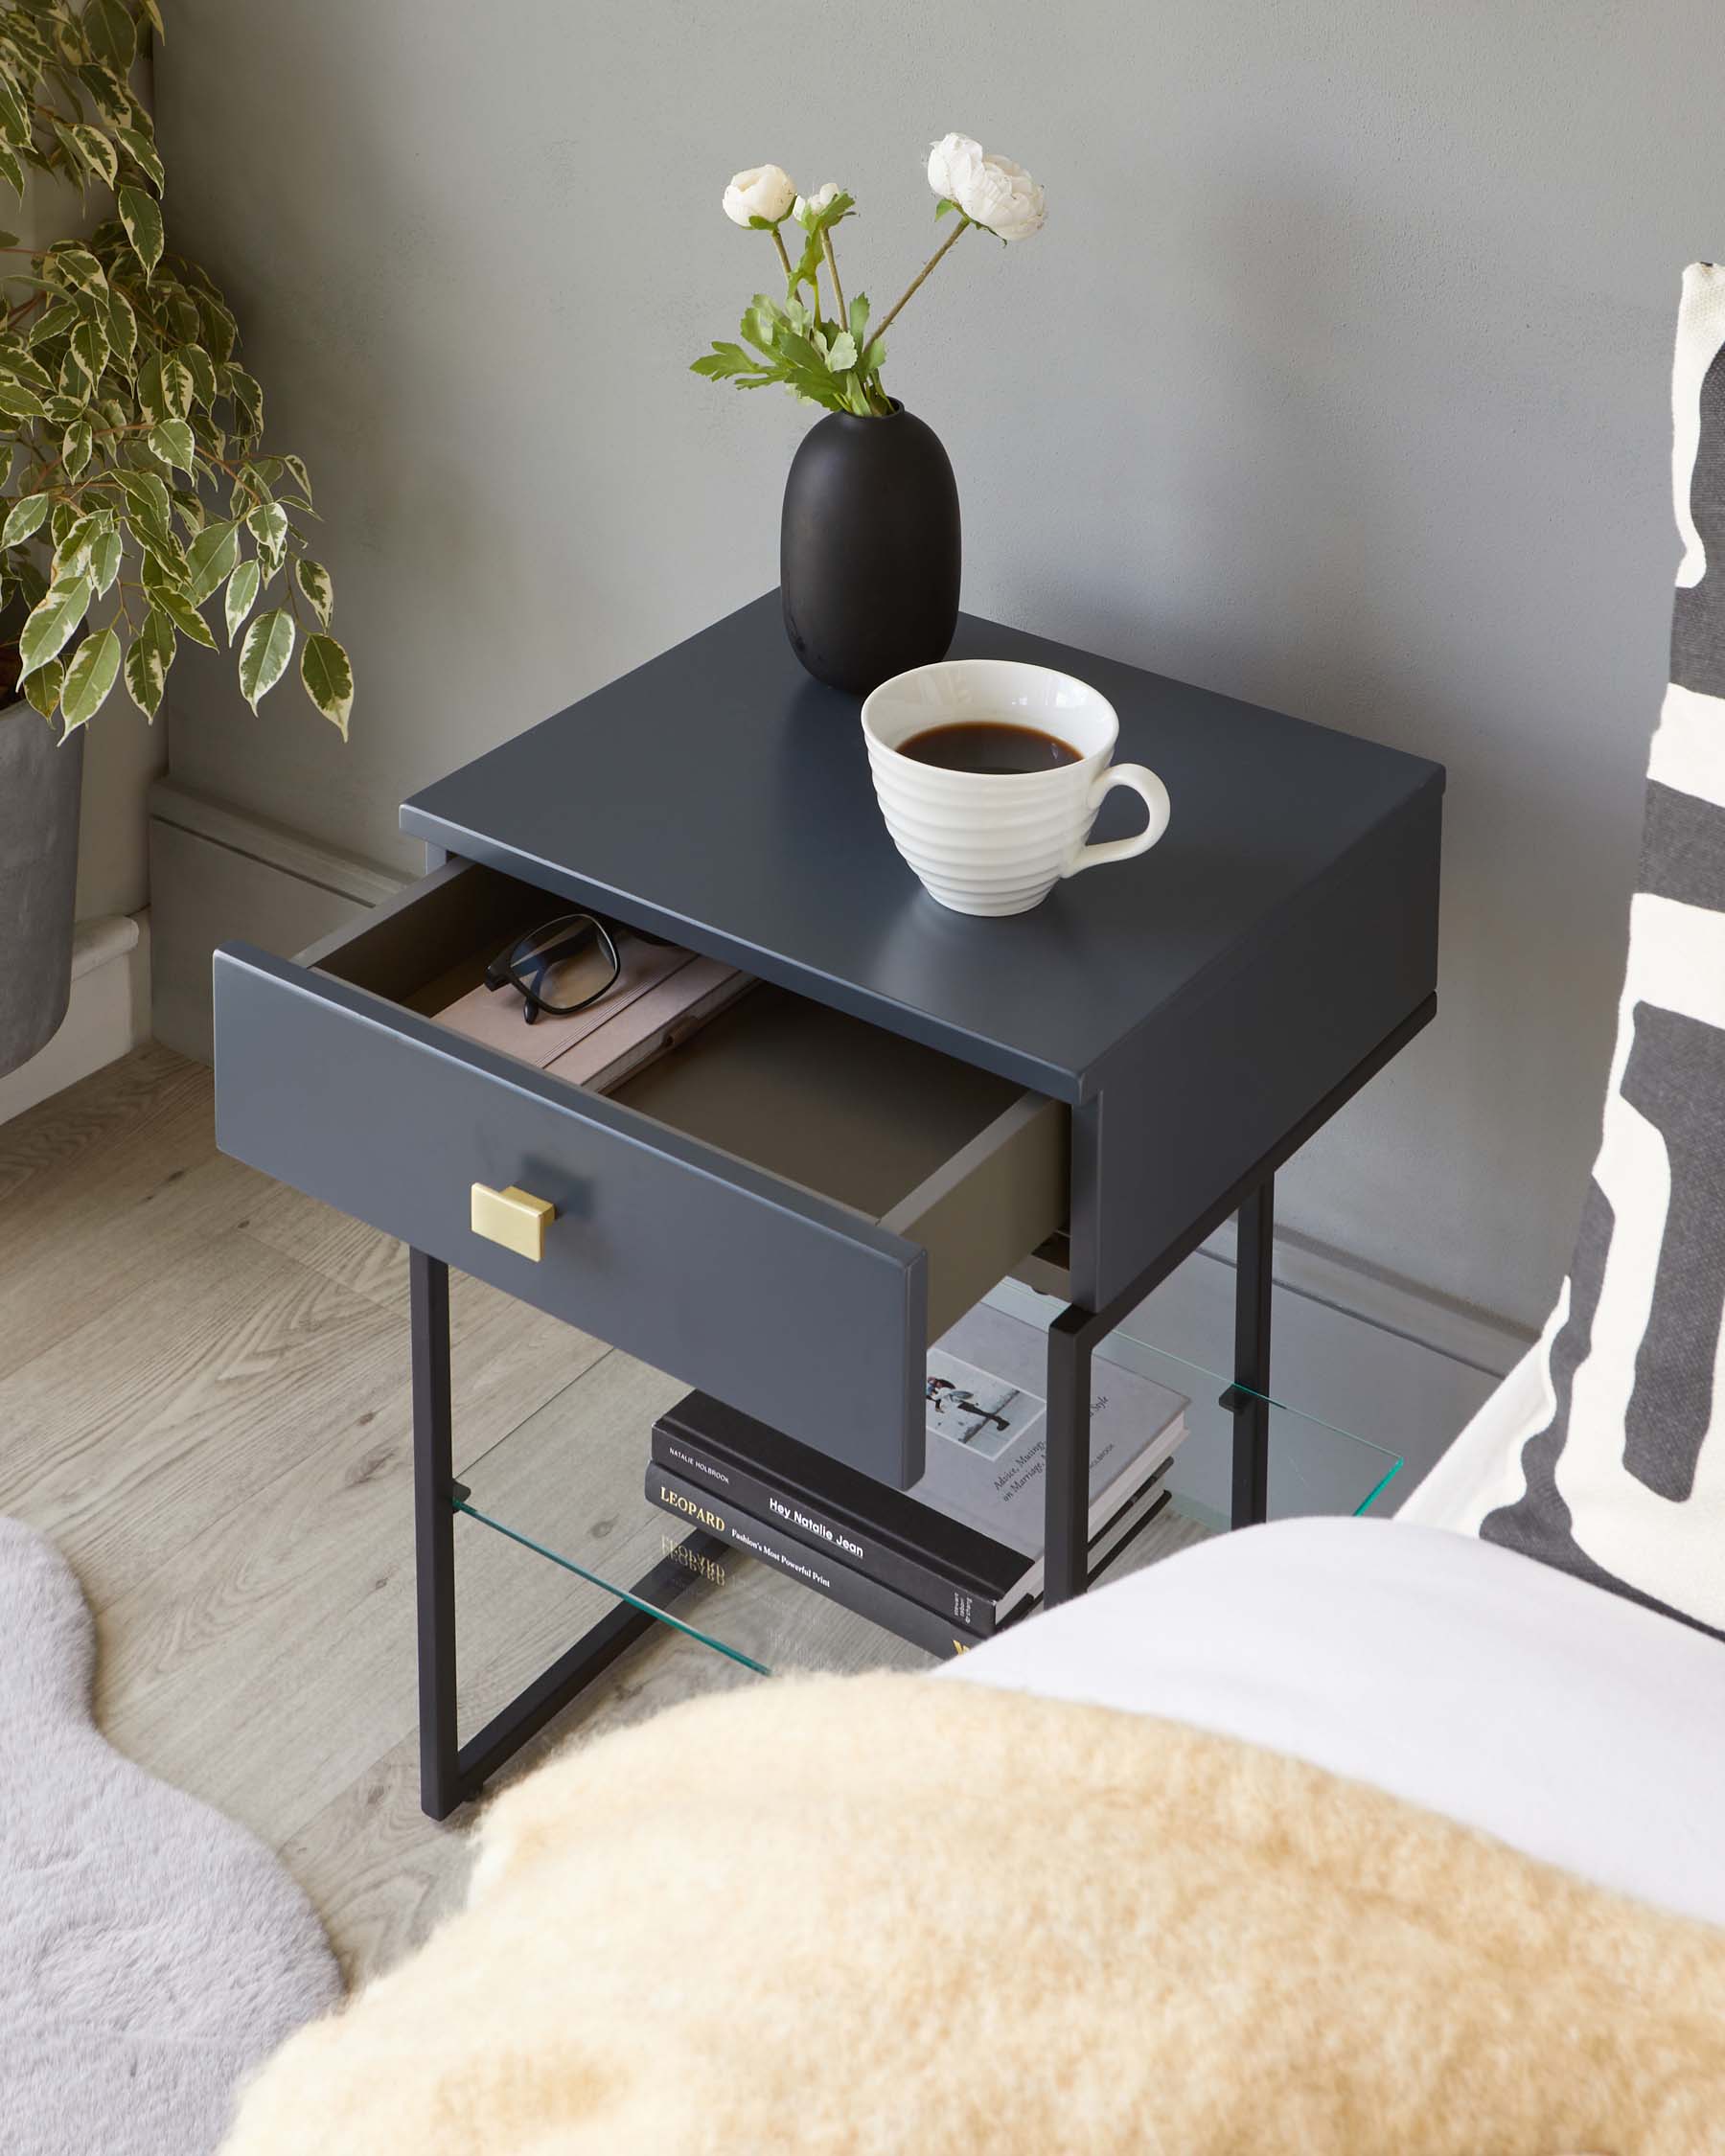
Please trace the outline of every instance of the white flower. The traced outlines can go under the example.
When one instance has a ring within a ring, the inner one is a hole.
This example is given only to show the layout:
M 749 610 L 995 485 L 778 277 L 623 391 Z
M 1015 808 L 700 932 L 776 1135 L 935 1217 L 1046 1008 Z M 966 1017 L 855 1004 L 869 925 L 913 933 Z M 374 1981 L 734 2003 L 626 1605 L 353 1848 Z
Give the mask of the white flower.
M 755 218 L 776 226 L 789 213 L 797 195 L 794 184 L 782 169 L 775 165 L 768 165 L 737 172 L 724 193 L 723 205 L 725 215 L 740 226 L 748 228 Z
M 981 161 L 983 154 L 979 142 L 956 133 L 950 133 L 932 147 L 927 171 L 931 187 L 938 197 L 956 200 L 960 173 L 967 172 Z
M 951 133 L 932 149 L 928 169 L 930 181 L 936 194 L 954 201 L 967 218 L 1011 242 L 1039 232 L 1046 219 L 1046 192 L 1022 167 L 1003 157 L 984 152 L 973 139 Z
M 811 197 L 796 196 L 792 213 L 795 221 L 808 230 L 816 214 L 827 208 L 840 192 L 838 183 L 828 181 Z

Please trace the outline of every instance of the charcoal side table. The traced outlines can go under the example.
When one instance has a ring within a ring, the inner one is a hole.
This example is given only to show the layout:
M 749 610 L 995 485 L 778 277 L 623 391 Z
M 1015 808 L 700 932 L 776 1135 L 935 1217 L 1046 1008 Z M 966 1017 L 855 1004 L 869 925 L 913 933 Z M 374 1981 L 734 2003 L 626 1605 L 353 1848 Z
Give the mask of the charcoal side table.
M 293 961 L 229 945 L 215 957 L 218 1140 L 224 1150 L 408 1243 L 411 1255 L 424 1799 L 444 1817 L 654 1620 L 624 1602 L 465 1746 L 457 1738 L 448 1269 L 453 1264 L 900 1489 L 921 1475 L 926 1345 L 1001 1276 L 1029 1259 L 1065 1287 L 1047 1348 L 1046 1602 L 1085 1586 L 1088 1390 L 1092 1347 L 1230 1214 L 1238 1213 L 1233 1521 L 1261 1520 L 1266 1502 L 1273 1192 L 1276 1170 L 1433 1018 L 1443 770 L 1430 762 L 966 615 L 952 652 L 1045 663 L 1093 682 L 1119 712 L 1121 759 L 1148 764 L 1170 788 L 1172 827 L 1149 855 L 1063 883 L 1037 911 L 1002 921 L 955 916 L 930 900 L 891 847 L 874 803 L 855 700 L 802 675 L 770 593 L 412 797 L 401 824 L 427 845 L 426 880 Z M 509 935 L 572 904 L 738 967 L 769 985 L 615 1094 L 602 1098 L 457 1035 L 429 1017 L 428 985 L 483 963 Z M 495 1241 L 491 1193 L 530 1192 L 541 1226 Z M 632 1592 L 663 1603 L 690 1575 L 667 1558 Z M 1124 835 L 1137 812 L 1116 793 L 1103 808 L 1098 837 Z

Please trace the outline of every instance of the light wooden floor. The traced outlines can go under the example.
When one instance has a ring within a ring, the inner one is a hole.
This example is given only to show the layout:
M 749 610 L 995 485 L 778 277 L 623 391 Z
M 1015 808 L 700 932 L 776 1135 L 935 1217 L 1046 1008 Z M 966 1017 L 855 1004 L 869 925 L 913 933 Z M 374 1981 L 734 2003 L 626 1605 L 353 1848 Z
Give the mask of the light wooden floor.
M 48 1534 L 75 1566 L 99 1620 L 98 1720 L 112 1743 L 155 1773 L 242 1819 L 279 1851 L 314 1900 L 353 1981 L 393 1962 L 461 1895 L 472 1810 L 438 1828 L 418 1811 L 406 1271 L 402 1248 L 215 1152 L 209 1071 L 152 1045 L 0 1129 L 0 1505 Z M 649 1423 L 684 1387 L 477 1283 L 452 1282 L 457 1456 L 480 1503 L 618 1577 L 642 1570 L 640 1480 Z M 601 1612 L 598 1592 L 465 1518 L 456 1525 L 464 1732 L 478 1726 Z M 721 1591 L 696 1590 L 677 1609 L 788 1667 L 926 1666 L 919 1653 L 745 1558 Z M 644 1640 L 534 1746 L 516 1772 L 560 1740 L 631 1720 L 696 1690 L 761 1680 L 675 1634 Z M 1147 1563 L 1204 1531 L 1165 1514 L 1132 1557 Z

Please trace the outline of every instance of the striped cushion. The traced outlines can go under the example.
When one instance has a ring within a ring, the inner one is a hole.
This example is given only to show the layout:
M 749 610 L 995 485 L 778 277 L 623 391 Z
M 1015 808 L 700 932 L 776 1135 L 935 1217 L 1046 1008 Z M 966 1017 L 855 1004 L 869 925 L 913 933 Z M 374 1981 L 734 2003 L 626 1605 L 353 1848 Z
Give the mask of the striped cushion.
M 1719 1383 L 1725 1283 L 1725 269 L 1702 264 L 1685 273 L 1674 377 L 1674 491 L 1684 550 L 1673 614 L 1671 677 L 1650 757 L 1640 872 L 1631 906 L 1629 950 L 1599 1145 L 1570 1274 L 1537 1350 L 1538 1386 L 1506 1387 L 1481 1413 L 1503 1420 L 1496 1470 L 1457 1525 L 1725 1638 L 1725 1384 Z

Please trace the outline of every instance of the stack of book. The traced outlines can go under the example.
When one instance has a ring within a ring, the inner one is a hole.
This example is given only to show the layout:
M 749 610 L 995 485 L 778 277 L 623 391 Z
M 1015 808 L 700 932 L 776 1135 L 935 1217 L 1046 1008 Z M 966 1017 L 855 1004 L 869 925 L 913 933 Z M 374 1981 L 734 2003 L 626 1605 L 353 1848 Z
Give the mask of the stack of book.
M 645 1495 L 686 1525 L 702 1527 L 910 1641 L 942 1656 L 962 1652 L 1038 1605 L 1042 1593 L 1046 1404 L 1039 1392 L 1046 1336 L 1038 1328 L 981 1305 L 929 1352 L 926 1474 L 908 1492 L 892 1489 L 698 1392 L 688 1395 L 655 1424 Z M 1167 1503 L 1166 1473 L 1185 1430 L 1185 1398 L 1130 1371 L 1100 1362 L 1093 1365 L 1091 1437 L 1090 1571 L 1094 1575 Z

